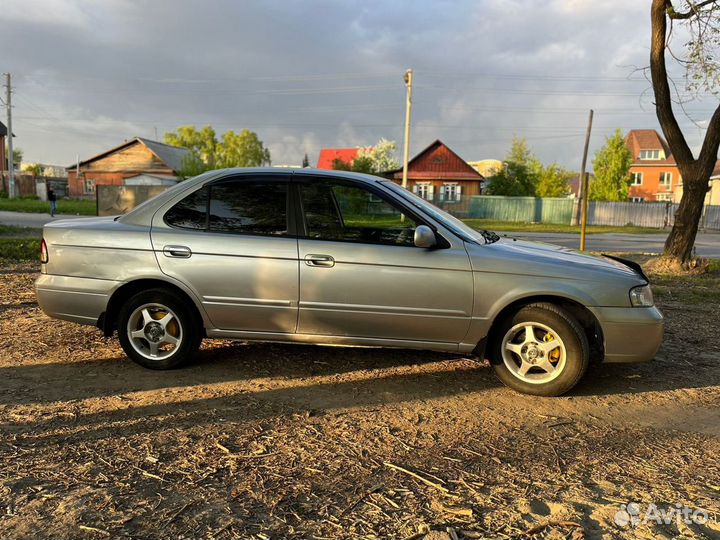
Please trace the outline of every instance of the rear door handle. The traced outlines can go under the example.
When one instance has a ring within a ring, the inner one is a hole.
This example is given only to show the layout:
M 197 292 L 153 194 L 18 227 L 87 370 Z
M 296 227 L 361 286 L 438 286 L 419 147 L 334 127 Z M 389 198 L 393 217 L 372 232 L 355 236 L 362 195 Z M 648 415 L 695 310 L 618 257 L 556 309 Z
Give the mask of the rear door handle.
M 305 265 L 316 267 L 333 267 L 335 264 L 335 260 L 332 256 L 326 255 L 309 254 L 304 257 Z
M 173 245 L 169 245 L 163 247 L 163 254 L 168 257 L 179 258 L 191 258 L 192 253 L 189 247 L 183 246 Z

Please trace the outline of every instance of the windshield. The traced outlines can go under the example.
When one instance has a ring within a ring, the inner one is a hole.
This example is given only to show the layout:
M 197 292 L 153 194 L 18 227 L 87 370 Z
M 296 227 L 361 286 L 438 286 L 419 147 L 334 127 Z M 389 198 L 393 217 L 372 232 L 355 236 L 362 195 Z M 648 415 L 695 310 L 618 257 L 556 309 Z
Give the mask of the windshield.
M 478 231 L 470 227 L 460 220 L 448 213 L 442 210 L 420 197 L 390 181 L 382 181 L 383 185 L 397 194 L 414 206 L 420 209 L 424 212 L 430 215 L 439 222 L 464 240 L 476 243 L 482 238 L 485 243 L 492 243 L 499 240 L 499 236 L 493 232 L 485 231 Z

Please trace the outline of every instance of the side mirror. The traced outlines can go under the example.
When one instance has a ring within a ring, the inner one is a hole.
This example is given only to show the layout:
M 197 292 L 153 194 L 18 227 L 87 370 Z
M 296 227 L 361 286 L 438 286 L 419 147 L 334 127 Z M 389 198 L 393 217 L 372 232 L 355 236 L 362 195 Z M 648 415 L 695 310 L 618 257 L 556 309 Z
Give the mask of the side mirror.
M 414 234 L 414 246 L 422 248 L 431 248 L 437 245 L 437 240 L 435 234 L 430 227 L 424 225 L 420 225 L 415 228 Z

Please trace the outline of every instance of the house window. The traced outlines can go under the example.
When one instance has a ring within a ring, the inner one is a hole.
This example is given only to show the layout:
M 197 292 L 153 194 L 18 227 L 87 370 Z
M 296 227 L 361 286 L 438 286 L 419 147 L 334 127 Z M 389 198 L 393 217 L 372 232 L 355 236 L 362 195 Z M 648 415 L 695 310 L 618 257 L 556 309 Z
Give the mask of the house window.
M 441 200 L 446 201 L 461 201 L 461 191 L 462 189 L 460 185 L 456 183 L 444 183 L 441 189 Z
M 660 186 L 665 188 L 666 189 L 671 189 L 672 183 L 672 173 L 668 172 L 661 172 L 660 174 L 660 178 L 659 182 Z
M 96 188 L 96 184 L 95 180 L 91 179 L 85 179 L 84 184 L 84 193 L 88 195 L 90 195 L 95 194 Z
M 641 203 L 645 202 L 645 199 L 642 197 L 631 197 L 630 200 L 631 202 L 636 203 Z
M 656 195 L 656 201 L 661 202 L 667 202 L 672 200 L 672 193 L 659 193 L 657 194 Z
M 637 186 L 642 185 L 643 181 L 643 173 L 639 172 L 635 172 L 631 174 L 631 185 L 633 186 Z
M 428 182 L 420 183 L 415 185 L 413 190 L 417 195 L 426 200 L 433 201 L 434 190 L 434 186 Z
M 642 160 L 659 160 L 660 158 L 660 150 L 641 150 L 640 153 L 639 159 Z

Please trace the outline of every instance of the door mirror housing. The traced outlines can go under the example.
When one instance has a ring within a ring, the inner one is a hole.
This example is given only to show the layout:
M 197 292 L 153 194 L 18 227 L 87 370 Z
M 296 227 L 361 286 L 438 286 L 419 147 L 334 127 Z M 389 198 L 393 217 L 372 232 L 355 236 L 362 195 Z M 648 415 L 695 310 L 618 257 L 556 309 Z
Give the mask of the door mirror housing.
M 431 248 L 437 246 L 437 240 L 434 232 L 431 228 L 426 225 L 420 225 L 415 228 L 414 234 L 414 246 L 422 248 Z

